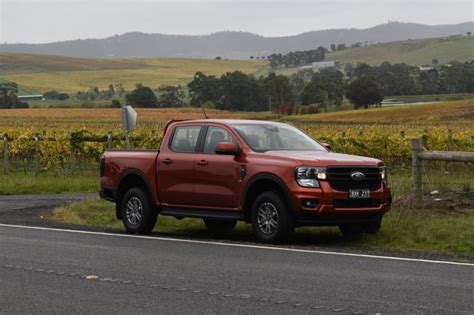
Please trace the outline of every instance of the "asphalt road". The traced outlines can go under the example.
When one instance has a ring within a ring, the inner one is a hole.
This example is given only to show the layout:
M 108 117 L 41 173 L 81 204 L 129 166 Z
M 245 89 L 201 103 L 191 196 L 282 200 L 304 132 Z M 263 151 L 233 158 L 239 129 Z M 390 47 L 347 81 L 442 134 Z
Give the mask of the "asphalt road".
M 0 195 L 0 213 L 9 211 L 42 208 L 46 207 L 51 208 L 62 205 L 68 202 L 86 199 L 94 198 L 98 198 L 98 193 L 71 193 L 69 194 L 38 195 Z
M 224 313 L 350 313 L 445 314 L 449 313 L 474 314 L 474 265 L 365 257 L 286 249 L 272 249 L 258 246 L 217 244 L 212 242 L 133 237 L 125 235 L 88 232 L 70 232 L 57 230 L 24 228 L 0 224 L 0 313 Z

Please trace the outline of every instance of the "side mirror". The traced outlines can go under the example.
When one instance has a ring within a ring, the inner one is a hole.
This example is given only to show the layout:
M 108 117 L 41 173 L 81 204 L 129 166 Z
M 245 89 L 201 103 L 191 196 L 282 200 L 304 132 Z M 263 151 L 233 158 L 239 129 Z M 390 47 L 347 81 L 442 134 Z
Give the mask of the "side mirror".
M 239 148 L 235 143 L 229 142 L 220 142 L 216 145 L 215 149 L 215 153 L 217 154 L 226 155 L 237 155 L 240 153 L 240 149 Z
M 330 144 L 326 143 L 321 143 L 321 145 L 329 151 L 332 151 L 331 146 Z

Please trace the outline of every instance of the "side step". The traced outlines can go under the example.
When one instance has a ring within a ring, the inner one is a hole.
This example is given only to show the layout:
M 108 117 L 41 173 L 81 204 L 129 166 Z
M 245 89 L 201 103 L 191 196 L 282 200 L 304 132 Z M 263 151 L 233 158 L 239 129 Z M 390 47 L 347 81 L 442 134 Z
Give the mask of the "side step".
M 163 207 L 160 213 L 162 215 L 172 216 L 180 218 L 181 217 L 186 217 L 201 218 L 221 220 L 244 220 L 244 214 L 240 212 L 228 211 L 220 210 L 198 209 L 175 208 L 167 207 Z

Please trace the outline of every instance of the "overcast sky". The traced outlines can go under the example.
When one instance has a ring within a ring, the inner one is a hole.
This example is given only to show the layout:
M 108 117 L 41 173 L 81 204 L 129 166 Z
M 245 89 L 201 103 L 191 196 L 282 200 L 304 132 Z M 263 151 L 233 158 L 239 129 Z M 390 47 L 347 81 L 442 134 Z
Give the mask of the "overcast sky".
M 17 42 L 38 43 L 83 38 L 101 38 L 132 31 L 172 34 L 207 34 L 224 30 L 247 31 L 266 36 L 280 36 L 291 35 L 313 30 L 319 30 L 333 28 L 366 28 L 391 21 L 412 22 L 427 24 L 453 24 L 462 22 L 473 21 L 473 0 L 467 0 L 337 0 L 321 1 L 317 0 L 277 1 L 256 0 L 250 1 L 224 0 L 217 1 L 179 0 L 170 1 L 158 0 L 97 0 L 93 1 L 75 0 L 0 0 L 0 42 L 13 43 Z

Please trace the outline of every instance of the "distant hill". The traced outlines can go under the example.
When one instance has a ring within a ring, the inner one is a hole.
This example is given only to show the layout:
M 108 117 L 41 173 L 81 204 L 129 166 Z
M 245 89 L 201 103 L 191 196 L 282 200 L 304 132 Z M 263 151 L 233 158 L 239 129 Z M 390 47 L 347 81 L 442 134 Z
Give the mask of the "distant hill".
M 88 90 L 92 85 L 104 90 L 111 84 L 122 83 L 126 89 L 133 89 L 136 83 L 142 83 L 153 88 L 157 88 L 161 85 L 185 85 L 194 75 L 198 70 L 210 75 L 220 75 L 229 71 L 239 70 L 248 73 L 253 73 L 266 66 L 267 61 L 247 60 L 207 60 L 203 59 L 165 58 L 83 58 L 49 55 L 14 53 L 0 53 L 0 82 L 4 80 L 16 82 L 20 88 L 20 95 L 42 93 L 46 91 L 55 90 L 62 92 L 74 92 Z
M 385 61 L 392 63 L 405 63 L 416 66 L 423 65 L 430 65 L 435 57 L 441 65 L 456 60 L 460 62 L 474 60 L 474 36 L 464 36 L 457 38 L 439 38 L 423 39 L 376 44 L 358 48 L 349 48 L 339 51 L 327 53 L 324 60 L 336 60 L 342 65 L 349 63 L 355 64 L 359 62 L 363 62 L 373 65 L 379 65 Z M 286 68 L 282 67 L 275 71 L 277 74 L 290 75 L 298 71 L 298 67 L 294 67 Z M 272 70 L 268 66 L 259 70 L 255 76 L 266 75 Z
M 373 65 L 378 65 L 384 61 L 388 61 L 392 63 L 405 63 L 413 65 L 430 65 L 433 59 L 436 58 L 440 64 L 447 63 L 454 60 L 463 61 L 474 60 L 474 36 L 466 37 L 456 38 L 441 38 L 413 40 L 376 44 L 365 47 L 356 48 L 352 48 L 327 54 L 325 60 L 336 60 L 342 63 L 351 63 L 364 62 Z
M 334 29 L 308 32 L 293 36 L 279 37 L 265 37 L 245 32 L 220 32 L 208 35 L 197 36 L 179 35 L 150 34 L 135 32 L 117 35 L 103 39 L 96 39 L 74 40 L 42 44 L 0 44 L 0 52 L 17 52 L 50 54 L 85 57 L 167 57 L 212 58 L 219 56 L 232 59 L 247 59 L 251 56 L 266 56 L 272 53 L 284 53 L 297 50 L 309 50 L 321 46 L 328 47 L 332 44 L 344 43 L 348 45 L 359 42 L 364 42 L 380 43 L 412 39 L 442 37 L 457 34 L 465 34 L 474 30 L 474 22 L 469 22 L 452 25 L 436 25 L 432 26 L 412 23 L 391 22 L 366 29 Z

